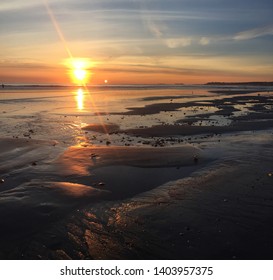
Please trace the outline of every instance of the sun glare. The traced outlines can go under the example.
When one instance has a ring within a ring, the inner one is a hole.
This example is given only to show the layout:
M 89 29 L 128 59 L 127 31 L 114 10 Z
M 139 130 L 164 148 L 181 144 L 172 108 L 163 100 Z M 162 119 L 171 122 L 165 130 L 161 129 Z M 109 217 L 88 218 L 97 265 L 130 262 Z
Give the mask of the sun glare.
M 75 78 L 79 81 L 84 81 L 84 80 L 86 77 L 86 70 L 82 69 L 76 69 L 73 71 Z
M 90 77 L 90 73 L 89 69 L 90 65 L 91 64 L 89 60 L 84 58 L 72 58 L 74 59 L 70 59 L 65 62 L 66 66 L 69 68 L 69 72 L 71 79 L 74 84 L 81 85 L 86 85 Z

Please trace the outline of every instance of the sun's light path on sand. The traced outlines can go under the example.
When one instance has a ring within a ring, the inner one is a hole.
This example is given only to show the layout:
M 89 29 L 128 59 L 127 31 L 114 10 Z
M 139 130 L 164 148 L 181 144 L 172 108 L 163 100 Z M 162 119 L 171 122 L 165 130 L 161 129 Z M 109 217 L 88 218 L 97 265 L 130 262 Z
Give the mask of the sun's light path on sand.
M 69 48 L 64 36 L 51 8 L 50 8 L 49 4 L 47 0 L 43 0 L 46 9 L 52 23 L 67 53 L 68 57 L 71 61 L 77 61 L 73 56 Z M 80 81 L 82 77 L 82 86 L 83 86 L 91 101 L 94 112 L 98 118 L 100 123 L 102 126 L 107 136 L 109 141 L 110 141 L 110 136 L 106 128 L 102 118 L 99 113 L 97 109 L 97 107 L 91 95 L 84 79 L 86 75 L 86 72 L 82 72 L 77 71 L 77 67 L 73 70 L 77 72 L 73 73 L 80 78 L 79 79 Z

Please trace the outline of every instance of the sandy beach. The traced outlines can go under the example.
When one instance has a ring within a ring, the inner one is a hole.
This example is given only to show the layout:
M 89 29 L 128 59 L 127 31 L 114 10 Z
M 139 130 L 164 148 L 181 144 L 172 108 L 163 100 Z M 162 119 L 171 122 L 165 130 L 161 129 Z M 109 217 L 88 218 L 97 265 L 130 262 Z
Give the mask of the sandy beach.
M 204 88 L 177 88 L 173 89 L 159 88 L 142 90 L 125 100 L 129 89 L 115 90 L 102 100 L 100 91 L 86 92 L 84 106 L 77 101 L 77 91 L 70 92 L 66 89 L 44 92 L 42 97 L 31 97 L 31 90 L 25 89 L 21 93 L 7 89 L 1 91 L 0 110 L 1 114 L 0 157 L 0 259 L 273 259 L 271 240 L 273 225 L 273 117 L 273 99 L 272 88 Z M 28 98 L 22 97 L 25 92 Z

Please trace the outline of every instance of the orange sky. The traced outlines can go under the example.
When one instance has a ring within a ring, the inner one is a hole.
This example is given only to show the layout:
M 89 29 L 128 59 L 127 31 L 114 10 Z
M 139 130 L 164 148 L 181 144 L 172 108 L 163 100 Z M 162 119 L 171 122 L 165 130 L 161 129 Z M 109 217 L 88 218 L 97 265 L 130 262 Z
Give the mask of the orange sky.
M 155 4 L 137 0 L 133 2 L 122 0 L 115 4 L 105 0 L 92 2 L 44 0 L 44 5 L 33 0 L 20 1 L 16 0 L 0 5 L 0 44 L 0 83 L 29 83 L 72 84 L 76 82 L 69 74 L 73 69 L 66 63 L 67 59 L 84 58 L 91 63 L 84 68 L 90 74 L 86 84 L 103 84 L 106 78 L 110 84 L 206 83 L 212 81 L 271 81 L 273 70 L 273 28 L 270 10 L 273 1 L 265 0 L 254 3 L 244 0 L 239 1 L 231 0 L 227 9 L 227 1 L 221 0 L 212 6 L 212 0 L 206 0 L 196 5 L 197 0 L 187 1 L 187 6 L 177 0 L 172 0 L 166 7 L 166 1 L 159 0 Z M 237 6 L 232 6 L 233 1 Z
M 110 84 L 158 84 L 163 83 L 167 84 L 180 83 L 192 84 L 205 83 L 211 81 L 236 82 L 259 81 L 273 81 L 271 73 L 270 71 L 268 75 L 252 73 L 250 72 L 244 75 L 238 71 L 236 74 L 236 72 L 220 70 L 199 70 L 180 73 L 175 71 L 159 68 L 159 69 L 151 67 L 150 71 L 145 69 L 131 68 L 127 66 L 123 68 L 122 66 L 117 67 L 113 66 L 109 69 L 109 65 L 107 69 L 95 67 L 87 70 L 89 74 L 89 78 L 86 81 L 87 84 L 104 84 L 105 79 Z M 32 83 L 37 84 L 41 83 L 56 84 L 65 84 L 67 85 L 75 83 L 77 84 L 77 80 L 72 79 L 68 69 L 63 66 L 56 68 L 52 67 L 52 69 L 48 68 L 43 69 L 38 67 L 28 68 L 20 67 L 5 68 L 0 68 L 0 76 L 3 82 L 8 83 Z

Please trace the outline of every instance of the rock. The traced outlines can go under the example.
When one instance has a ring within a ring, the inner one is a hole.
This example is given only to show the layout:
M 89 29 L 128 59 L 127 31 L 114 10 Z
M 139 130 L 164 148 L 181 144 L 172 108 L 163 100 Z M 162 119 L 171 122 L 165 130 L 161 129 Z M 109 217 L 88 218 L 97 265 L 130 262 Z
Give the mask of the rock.
M 4 178 L 0 179 L 0 183 L 4 183 L 6 181 L 3 179 Z

